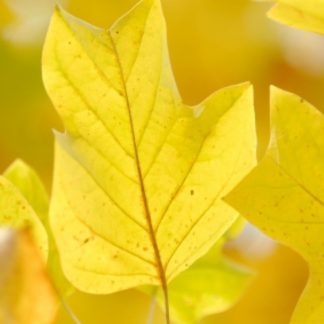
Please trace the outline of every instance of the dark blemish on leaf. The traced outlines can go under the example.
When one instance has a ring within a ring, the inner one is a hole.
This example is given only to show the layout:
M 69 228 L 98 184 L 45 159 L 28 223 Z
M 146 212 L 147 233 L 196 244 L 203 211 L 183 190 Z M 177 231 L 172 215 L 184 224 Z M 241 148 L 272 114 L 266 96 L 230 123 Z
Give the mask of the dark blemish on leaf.
M 302 103 L 304 103 L 304 99 L 302 98 L 300 98 L 300 103 L 304 104 Z
M 85 243 L 89 242 L 90 238 L 86 238 L 88 239 L 85 239 L 83 243 L 85 244 Z
M 195 192 L 194 191 L 192 188 L 190 191 L 191 196 L 192 195 L 193 196 Z

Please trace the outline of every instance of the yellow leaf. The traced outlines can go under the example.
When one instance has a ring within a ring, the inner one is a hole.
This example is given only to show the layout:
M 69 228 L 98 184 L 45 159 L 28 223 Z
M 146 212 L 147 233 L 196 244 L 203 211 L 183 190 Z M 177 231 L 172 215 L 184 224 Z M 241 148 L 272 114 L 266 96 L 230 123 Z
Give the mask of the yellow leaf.
M 310 268 L 310 276 L 308 284 L 297 307 L 292 320 L 293 324 L 321 323 L 324 317 L 324 256 L 323 252 L 324 242 L 323 234 L 324 224 L 324 116 L 312 106 L 295 95 L 273 88 L 272 93 L 271 114 L 272 132 L 271 143 L 266 155 L 262 161 L 226 198 L 228 202 L 252 222 L 268 235 L 292 248 L 301 254 L 308 261 Z
M 40 257 L 38 249 L 35 246 L 31 237 L 27 231 L 15 232 L 0 230 L 0 236 L 1 240 L 0 249 L 0 323 L 33 324 L 37 323 L 42 324 L 47 324 L 54 323 L 57 309 L 57 301 L 55 292 L 47 276 L 44 264 Z
M 246 84 L 230 87 L 217 92 L 195 107 L 188 107 L 182 103 L 173 78 L 168 56 L 164 20 L 159 1 L 144 0 L 108 30 L 99 29 L 77 19 L 58 9 L 54 13 L 47 37 L 43 55 L 43 76 L 46 89 L 65 125 L 66 132 L 57 136 L 53 197 L 50 209 L 50 220 L 61 257 L 64 273 L 79 290 L 92 293 L 109 293 L 140 285 L 162 285 L 165 291 L 168 283 L 207 251 L 238 217 L 237 213 L 220 199 L 254 166 L 256 144 L 252 86 Z
M 277 0 L 277 4 L 269 11 L 268 16 L 272 18 L 290 26 L 306 30 L 323 34 L 324 32 L 324 0 Z

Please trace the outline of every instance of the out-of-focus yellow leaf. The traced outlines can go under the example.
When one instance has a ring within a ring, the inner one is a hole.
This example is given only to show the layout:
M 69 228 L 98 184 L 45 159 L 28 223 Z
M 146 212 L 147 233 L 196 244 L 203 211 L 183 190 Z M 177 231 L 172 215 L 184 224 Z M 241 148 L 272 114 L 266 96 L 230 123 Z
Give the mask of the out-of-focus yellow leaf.
M 324 119 L 322 114 L 302 99 L 292 94 L 273 88 L 272 93 L 272 136 L 270 146 L 264 159 L 227 197 L 227 201 L 263 231 L 270 236 L 293 248 L 298 252 L 308 261 L 310 268 L 310 277 L 306 288 L 299 302 L 291 322 L 296 324 L 321 323 L 324 317 L 324 256 L 323 252 L 324 242 L 323 236 L 324 220 Z
M 290 26 L 295 27 L 309 31 L 315 32 L 319 33 L 324 34 L 324 0 L 277 0 L 277 4 L 269 11 L 268 16 L 272 18 Z
M 8 180 L 4 176 L 0 176 L 0 225 L 19 229 L 29 227 L 35 241 L 39 247 L 43 255 L 44 259 L 47 259 L 48 251 L 48 241 L 47 234 L 40 220 L 33 209 L 28 202 L 14 185 Z
M 182 103 L 174 82 L 169 63 L 163 18 L 159 1 L 143 0 L 108 31 L 93 27 L 59 10 L 54 14 L 48 34 L 43 56 L 43 76 L 46 88 L 66 127 L 66 134 L 57 134 L 57 141 L 53 195 L 50 214 L 52 226 L 61 257 L 65 274 L 75 286 L 84 291 L 94 293 L 108 293 L 140 285 L 151 284 L 164 286 L 206 252 L 237 218 L 237 213 L 220 199 L 254 166 L 256 145 L 252 88 L 247 84 L 232 87 L 216 92 L 199 105 L 190 108 Z
M 33 211 L 33 215 L 37 215 L 41 220 L 47 235 L 48 245 L 48 269 L 56 286 L 62 295 L 65 294 L 69 294 L 72 290 L 72 288 L 63 275 L 60 264 L 58 254 L 49 224 L 48 217 L 49 201 L 47 193 L 40 179 L 35 171 L 31 167 L 21 160 L 17 160 L 13 163 L 12 163 L 4 173 L 4 177 L 12 183 L 29 203 L 29 210 L 31 207 Z M 15 223 L 18 222 L 19 224 L 22 222 L 26 225 L 20 215 L 14 214 L 14 216 L 10 222 L 2 222 L 0 219 L 0 225 L 6 225 L 12 227 L 16 227 Z M 38 223 L 33 220 L 27 225 L 32 228 L 43 226 Z M 0 196 L 0 202 L 4 198 Z
M 0 233 L 1 237 L 0 252 L 0 323 L 33 324 L 37 323 L 42 324 L 47 324 L 54 323 L 57 310 L 57 298 L 54 290 L 47 275 L 43 261 L 40 256 L 39 251 L 34 244 L 32 238 L 27 231 L 13 232 L 1 229 Z
M 203 318 L 209 315 L 224 312 L 235 304 L 245 291 L 252 278 L 252 272 L 223 256 L 219 249 L 221 244 L 217 244 L 214 248 L 209 251 L 206 255 L 196 262 L 187 270 L 182 273 L 174 280 L 170 283 L 169 288 L 170 313 L 174 323 L 185 324 L 193 324 L 197 323 Z M 161 306 L 163 306 L 163 294 L 158 294 L 158 300 Z

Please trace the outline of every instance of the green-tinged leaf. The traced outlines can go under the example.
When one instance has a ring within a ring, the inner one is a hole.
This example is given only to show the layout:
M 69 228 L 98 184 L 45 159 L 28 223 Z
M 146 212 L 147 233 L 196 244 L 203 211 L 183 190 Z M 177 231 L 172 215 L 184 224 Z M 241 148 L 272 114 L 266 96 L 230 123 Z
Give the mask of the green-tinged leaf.
M 324 230 L 324 117 L 319 111 L 299 97 L 273 87 L 272 91 L 271 114 L 272 132 L 271 143 L 263 161 L 227 196 L 226 200 L 244 216 L 268 235 L 296 250 L 308 261 L 310 269 L 310 276 L 308 284 L 299 302 L 292 319 L 293 324 L 320 324 L 324 317 L 324 238 L 323 234 Z
M 159 1 L 144 0 L 108 30 L 99 29 L 77 19 L 58 9 L 54 14 L 48 33 L 43 55 L 43 76 L 46 89 L 65 125 L 66 132 L 57 136 L 53 197 L 50 209 L 50 219 L 66 276 L 78 289 L 92 293 L 109 293 L 140 285 L 162 285 L 165 291 L 168 283 L 210 249 L 237 218 L 237 213 L 220 199 L 255 165 L 255 149 L 256 145 L 252 87 L 246 84 L 230 87 L 217 92 L 195 107 L 188 107 L 182 103 L 174 82 L 168 56 L 164 21 Z
M 221 250 L 225 242 L 235 237 L 242 231 L 245 221 L 241 216 L 214 246 L 210 251 L 197 261 L 188 269 L 182 273 L 171 282 L 169 286 L 169 298 L 171 317 L 175 323 L 180 323 L 184 324 L 197 323 L 206 316 L 218 313 L 225 311 L 233 306 L 243 294 L 250 283 L 254 274 L 252 271 L 235 263 L 223 255 Z M 163 310 L 164 303 L 162 290 L 151 286 L 146 286 L 138 288 L 143 292 L 151 295 L 153 304 L 155 298 Z
M 225 311 L 233 306 L 243 294 L 251 281 L 252 277 L 252 272 L 236 264 L 229 260 L 218 251 L 214 249 L 196 262 L 187 270 L 182 273 L 174 280 L 169 284 L 169 290 L 170 314 L 175 323 L 188 324 L 194 324 L 200 322 L 198 321 L 207 316 Z M 163 295 L 159 293 L 158 300 L 161 306 L 163 306 Z
M 35 245 L 33 240 L 28 231 L 19 231 L 17 232 L 0 229 L 0 269 L 0 322 L 6 324 L 12 323 L 19 324 L 53 324 L 56 316 L 58 302 L 56 294 L 47 274 L 44 263 L 40 256 L 39 251 Z
M 294 27 L 310 31 L 319 33 L 324 34 L 324 0 L 277 0 L 276 5 L 269 11 L 268 16 L 271 18 L 288 25 Z

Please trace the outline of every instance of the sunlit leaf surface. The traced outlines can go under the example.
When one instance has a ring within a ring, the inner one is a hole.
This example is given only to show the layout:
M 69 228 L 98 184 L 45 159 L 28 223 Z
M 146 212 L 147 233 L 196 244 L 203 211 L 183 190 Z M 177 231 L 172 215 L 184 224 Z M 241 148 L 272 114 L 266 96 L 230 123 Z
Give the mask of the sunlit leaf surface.
M 159 1 L 144 0 L 107 31 L 89 25 L 57 9 L 53 17 L 46 41 L 43 58 L 43 76 L 46 88 L 66 128 L 66 134 L 57 134 L 57 140 L 53 196 L 50 214 L 52 226 L 62 260 L 64 272 L 72 283 L 81 290 L 94 293 L 108 293 L 144 284 L 165 285 L 207 251 L 237 218 L 237 213 L 220 199 L 255 165 L 255 133 L 252 88 L 248 83 L 217 91 L 196 107 L 188 107 L 182 103 L 176 88 L 169 65 L 163 17 Z

